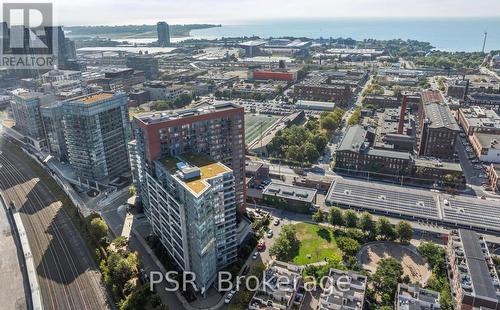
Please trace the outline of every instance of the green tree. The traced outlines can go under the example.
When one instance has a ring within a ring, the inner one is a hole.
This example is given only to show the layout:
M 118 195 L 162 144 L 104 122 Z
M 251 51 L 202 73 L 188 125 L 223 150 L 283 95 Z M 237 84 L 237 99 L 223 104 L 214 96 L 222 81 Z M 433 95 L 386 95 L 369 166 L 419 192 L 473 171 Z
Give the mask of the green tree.
M 284 146 L 288 146 L 288 141 L 285 136 L 281 135 L 281 131 L 278 131 L 269 144 L 267 148 L 270 153 L 281 155 L 284 155 Z
M 360 229 L 356 228 L 347 228 L 345 232 L 345 236 L 356 240 L 359 242 L 364 243 L 365 241 L 365 234 Z
M 319 122 L 317 118 L 315 117 L 310 117 L 306 123 L 305 123 L 304 127 L 308 130 L 312 132 L 316 132 L 319 128 Z
M 315 146 L 318 152 L 321 153 L 323 152 L 325 148 L 328 143 L 328 138 L 322 133 L 318 134 L 316 134 L 312 137 L 311 141 Z
M 356 255 L 360 248 L 360 245 L 358 241 L 354 239 L 347 237 L 341 237 L 337 238 L 337 244 L 340 249 L 348 256 L 352 256 Z
M 279 260 L 287 260 L 285 259 L 288 255 L 288 253 L 290 253 L 292 249 L 291 243 L 288 239 L 281 235 L 279 235 L 275 241 L 275 242 L 271 247 L 269 251 L 270 255 L 275 256 Z
M 297 246 L 298 242 L 296 235 L 296 228 L 292 225 L 284 225 L 279 235 L 276 239 L 274 244 L 271 247 L 269 251 L 270 255 L 275 256 L 279 260 L 287 261 L 293 249 Z
M 312 163 L 317 162 L 317 161 L 320 156 L 320 155 L 315 146 L 315 145 L 309 142 L 307 142 L 304 147 L 304 156 L 306 160 L 310 163 Z
M 440 305 L 442 310 L 452 310 L 454 309 L 453 304 L 452 296 L 451 296 L 449 284 L 447 282 L 444 288 L 439 292 L 441 293 L 440 298 Z
M 420 254 L 426 259 L 432 269 L 433 273 L 431 277 L 428 282 L 428 287 L 433 290 L 441 292 L 440 303 L 443 310 L 453 310 L 453 304 L 447 277 L 446 270 L 445 252 L 444 248 L 439 246 L 432 242 L 424 242 L 419 245 L 417 249 Z
M 371 234 L 369 235 L 375 236 L 376 234 L 376 228 L 375 223 L 372 218 L 371 214 L 365 211 L 361 215 L 359 219 L 358 226 L 358 227 L 366 233 Z
M 137 194 L 137 192 L 135 186 L 130 186 L 128 190 L 130 196 L 133 196 Z
M 353 228 L 357 227 L 358 223 L 358 217 L 355 211 L 353 210 L 349 210 L 345 211 L 343 216 L 344 216 L 345 225 L 348 227 Z
M 361 119 L 361 107 L 359 107 L 355 109 L 349 118 L 348 123 L 349 126 L 355 125 L 360 123 Z
M 400 241 L 400 242 L 405 244 L 409 243 L 413 236 L 413 230 L 411 226 L 408 222 L 404 221 L 400 221 L 396 226 L 396 233 Z
M 433 271 L 437 277 L 446 277 L 446 269 L 445 254 L 445 250 L 441 247 L 432 242 L 424 242 L 419 245 L 417 249 L 422 256 L 427 260 Z
M 97 244 L 104 238 L 107 237 L 108 233 L 108 227 L 104 220 L 100 217 L 96 217 L 91 220 L 88 227 L 89 234 L 92 240 Z
M 300 147 L 296 145 L 292 145 L 290 146 L 289 146 L 286 152 L 286 159 L 292 161 L 299 162 L 303 162 L 304 158 L 304 155 Z
M 396 238 L 396 234 L 394 229 L 392 225 L 387 218 L 381 216 L 378 220 L 376 225 L 377 233 L 379 236 L 386 240 L 393 240 Z
M 296 236 L 296 229 L 294 225 L 284 225 L 281 230 L 280 235 L 282 235 L 293 244 L 297 243 L 298 242 Z
M 337 207 L 331 207 L 331 208 L 329 211 L 328 220 L 331 225 L 336 226 L 343 226 L 344 224 L 344 220 L 343 213 L 341 209 Z
M 142 290 L 136 290 L 134 291 L 125 298 L 119 305 L 119 309 L 122 310 L 130 310 L 145 309 L 145 307 L 148 301 L 148 293 L 146 289 Z
M 183 93 L 180 95 L 174 101 L 174 105 L 177 107 L 183 107 L 186 105 L 191 103 L 192 102 L 192 98 L 191 94 L 187 93 Z
M 314 221 L 319 223 L 324 221 L 324 215 L 323 213 L 319 208 L 313 215 L 312 217 Z
M 320 120 L 321 129 L 322 128 L 329 131 L 333 131 L 337 129 L 339 125 L 339 123 L 332 117 L 328 116 L 323 118 Z
M 288 140 L 291 145 L 303 145 L 305 141 L 308 141 L 309 137 L 309 133 L 305 128 L 301 126 L 294 125 L 289 128 L 289 130 L 285 132 L 288 136 Z
M 381 297 L 382 301 L 382 305 L 388 306 L 392 304 L 393 297 L 396 291 L 398 283 L 401 283 L 401 278 L 403 274 L 403 270 L 402 266 L 400 262 L 393 258 L 386 258 L 379 261 L 376 272 L 372 275 L 372 284 L 374 288 L 376 293 Z

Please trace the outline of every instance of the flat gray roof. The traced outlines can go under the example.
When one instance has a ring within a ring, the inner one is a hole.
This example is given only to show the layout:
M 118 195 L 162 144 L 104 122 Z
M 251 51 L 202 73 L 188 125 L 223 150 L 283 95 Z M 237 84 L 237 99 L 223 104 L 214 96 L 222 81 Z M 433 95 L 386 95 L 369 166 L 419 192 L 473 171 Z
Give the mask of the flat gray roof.
M 271 182 L 264 190 L 263 194 L 270 196 L 275 196 L 288 199 L 312 203 L 318 190 L 308 188 L 291 185 L 288 184 Z
M 135 116 L 134 118 L 146 124 L 159 123 L 157 122 L 168 121 L 188 117 L 222 111 L 236 109 L 241 108 L 241 107 L 231 102 L 220 102 L 210 105 L 202 105 L 195 108 L 187 109 L 183 109 L 163 111 L 154 112 L 142 114 Z
M 489 149 L 500 149 L 500 136 L 496 134 L 491 134 L 475 132 L 474 134 L 479 142 L 482 148 Z
M 361 149 L 362 145 L 365 141 L 367 133 L 367 130 L 360 125 L 355 125 L 349 127 L 343 137 L 339 146 L 338 147 L 337 151 L 350 151 L 357 152 Z
M 486 263 L 482 248 L 479 243 L 479 237 L 476 232 L 464 229 L 460 229 L 459 232 L 468 266 L 474 292 L 474 295 L 489 298 L 494 300 L 498 300 L 495 289 L 492 284 L 492 280 L 489 269 Z
M 460 164 L 458 163 L 445 162 L 441 162 L 437 160 L 431 160 L 416 158 L 415 161 L 415 165 L 418 166 L 431 168 L 435 169 L 439 169 L 453 171 L 459 172 L 463 171 Z
M 352 207 L 399 217 L 410 218 L 415 220 L 432 221 L 450 227 L 477 229 L 484 231 L 490 231 L 500 235 L 500 202 L 496 201 L 463 196 L 453 196 L 442 193 L 437 193 L 426 190 L 389 184 L 376 183 L 367 181 L 341 178 L 336 178 L 332 183 L 325 200 L 331 205 L 337 205 L 347 207 Z
M 452 114 L 450 108 L 446 105 L 433 102 L 424 105 L 425 115 L 426 119 L 430 122 L 428 126 L 431 128 L 447 128 L 451 130 L 459 131 L 460 129 L 455 119 Z
M 381 149 L 374 149 L 372 148 L 367 151 L 368 155 L 374 156 L 387 157 L 401 159 L 405 160 L 409 160 L 412 158 L 411 157 L 410 153 L 406 152 L 393 151 L 389 150 Z

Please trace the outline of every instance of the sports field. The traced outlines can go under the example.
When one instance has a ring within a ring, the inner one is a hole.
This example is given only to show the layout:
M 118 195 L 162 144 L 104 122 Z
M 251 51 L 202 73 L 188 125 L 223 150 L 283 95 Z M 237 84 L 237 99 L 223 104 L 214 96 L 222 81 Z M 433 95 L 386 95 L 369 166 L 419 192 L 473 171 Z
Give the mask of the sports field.
M 260 137 L 261 131 L 261 127 L 263 133 L 271 126 L 280 118 L 279 116 L 264 114 L 245 114 L 245 143 L 250 143 L 256 138 Z

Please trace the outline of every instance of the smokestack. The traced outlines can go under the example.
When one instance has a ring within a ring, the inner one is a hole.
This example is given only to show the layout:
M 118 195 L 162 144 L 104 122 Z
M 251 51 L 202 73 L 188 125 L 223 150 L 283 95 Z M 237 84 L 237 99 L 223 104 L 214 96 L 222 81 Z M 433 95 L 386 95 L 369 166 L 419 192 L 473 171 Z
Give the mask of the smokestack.
M 405 119 L 405 115 L 407 108 L 407 99 L 408 101 L 407 95 L 403 95 L 401 107 L 400 112 L 399 124 L 398 129 L 398 134 L 403 134 Z

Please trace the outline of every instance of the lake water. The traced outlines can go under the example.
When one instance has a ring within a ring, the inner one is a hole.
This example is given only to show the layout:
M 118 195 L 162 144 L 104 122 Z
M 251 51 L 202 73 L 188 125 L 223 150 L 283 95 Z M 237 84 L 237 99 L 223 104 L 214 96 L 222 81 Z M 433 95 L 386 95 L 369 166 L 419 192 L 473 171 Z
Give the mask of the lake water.
M 486 30 L 488 34 L 485 51 L 500 50 L 500 17 L 486 18 L 347 18 L 284 20 L 267 20 L 248 22 L 237 25 L 225 25 L 221 27 L 197 30 L 191 32 L 192 38 L 219 38 L 223 37 L 256 36 L 263 38 L 289 36 L 314 38 L 349 37 L 358 40 L 370 38 L 375 39 L 411 39 L 429 42 L 438 49 L 449 51 L 481 51 L 483 40 L 483 34 Z

